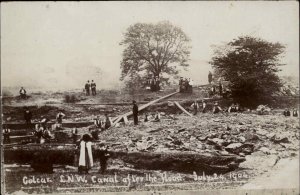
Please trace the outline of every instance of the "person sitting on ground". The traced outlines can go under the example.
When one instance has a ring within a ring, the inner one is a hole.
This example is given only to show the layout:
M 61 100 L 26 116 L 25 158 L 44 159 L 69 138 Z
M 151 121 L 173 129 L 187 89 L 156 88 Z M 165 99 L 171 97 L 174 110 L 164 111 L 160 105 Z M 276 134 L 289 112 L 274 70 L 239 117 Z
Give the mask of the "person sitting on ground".
M 46 128 L 42 133 L 41 143 L 49 143 L 52 138 L 53 140 L 53 137 L 49 129 L 50 128 Z
M 90 170 L 93 165 L 92 145 L 92 139 L 88 134 L 84 134 L 82 138 L 79 143 L 79 152 L 80 150 L 79 158 L 78 171 L 80 174 L 84 172 L 86 173 Z
M 108 116 L 107 112 L 105 115 L 105 129 L 106 129 L 110 128 L 112 123 L 109 117 Z
M 145 117 L 144 122 L 148 122 L 149 120 L 149 116 L 147 112 L 145 115 Z
M 3 143 L 7 144 L 10 143 L 10 132 L 11 132 L 9 128 L 7 128 L 6 124 L 3 129 L 3 134 L 4 140 L 3 138 Z
M 90 134 L 91 134 L 93 139 L 95 140 L 99 140 L 99 134 L 97 133 L 99 133 L 98 129 L 90 129 L 89 132 L 90 130 Z
M 290 111 L 289 111 L 287 107 L 284 112 L 284 116 L 286 116 L 286 117 L 291 115 Z
M 51 121 L 46 117 L 42 116 L 41 115 L 41 119 L 40 123 L 44 130 L 45 129 L 46 129 L 47 122 Z
M 20 96 L 22 99 L 26 99 L 27 95 L 26 97 L 26 91 L 22 86 L 19 92 Z
M 229 106 L 228 111 L 229 113 L 236 112 L 236 106 L 233 102 L 230 107 Z
M 194 115 L 197 115 L 199 107 L 199 105 L 196 99 L 191 106 L 194 112 Z
M 161 117 L 159 112 L 157 110 L 153 121 L 154 122 L 160 122 Z
M 294 108 L 293 111 L 292 115 L 294 116 L 292 117 L 298 117 L 298 110 Z
M 222 110 L 220 106 L 219 106 L 217 102 L 215 102 L 213 109 L 213 113 L 215 114 L 221 112 Z
M 36 127 L 36 129 L 34 133 L 34 134 L 36 137 L 36 143 L 41 143 L 41 141 L 44 129 L 41 125 L 38 124 Z
M 104 143 L 100 143 L 99 145 L 100 147 L 99 152 L 100 150 L 99 154 L 100 168 L 99 172 L 102 174 L 104 174 L 107 168 L 107 161 L 110 155 L 109 156 L 108 150 L 108 146 L 104 146 L 106 145 Z

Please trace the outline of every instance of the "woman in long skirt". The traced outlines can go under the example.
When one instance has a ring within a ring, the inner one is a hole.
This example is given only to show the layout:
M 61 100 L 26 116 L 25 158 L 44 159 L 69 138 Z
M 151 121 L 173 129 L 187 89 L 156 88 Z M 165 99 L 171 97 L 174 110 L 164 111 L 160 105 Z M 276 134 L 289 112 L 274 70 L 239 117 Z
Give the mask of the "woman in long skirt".
M 80 142 L 80 146 L 79 144 L 80 149 L 79 162 L 78 172 L 81 173 L 84 171 L 86 173 L 88 173 L 88 171 L 93 165 L 92 145 L 92 141 L 91 143 L 92 138 L 87 134 L 84 134 Z

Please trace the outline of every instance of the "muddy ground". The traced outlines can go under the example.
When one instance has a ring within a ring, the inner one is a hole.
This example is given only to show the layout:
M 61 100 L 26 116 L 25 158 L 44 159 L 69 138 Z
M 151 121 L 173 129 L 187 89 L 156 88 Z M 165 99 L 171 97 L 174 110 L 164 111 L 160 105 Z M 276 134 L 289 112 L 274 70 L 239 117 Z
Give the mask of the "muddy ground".
M 191 152 L 204 153 L 211 152 L 221 155 L 233 154 L 246 158 L 246 161 L 240 164 L 237 170 L 223 175 L 225 179 L 218 178 L 207 181 L 194 181 L 195 176 L 192 171 L 187 173 L 173 171 L 136 169 L 133 165 L 114 159 L 108 160 L 108 171 L 103 176 L 98 172 L 99 166 L 98 162 L 87 177 L 88 183 L 75 181 L 68 183 L 61 182 L 61 176 L 77 176 L 77 170 L 75 166 L 65 166 L 55 165 L 54 174 L 37 174 L 27 165 L 19 165 L 9 164 L 5 165 L 6 181 L 6 191 L 12 193 L 17 191 L 30 193 L 112 191 L 153 190 L 233 189 L 247 186 L 254 189 L 260 182 L 260 178 L 274 177 L 278 183 L 280 177 L 271 175 L 283 167 L 284 170 L 287 164 L 291 164 L 289 171 L 297 171 L 296 165 L 299 165 L 299 117 L 283 117 L 280 109 L 275 109 L 265 115 L 258 115 L 255 111 L 242 113 L 227 113 L 214 115 L 210 112 L 206 113 L 199 113 L 193 117 L 189 117 L 167 101 L 176 100 L 188 101 L 181 104 L 189 111 L 189 101 L 195 98 L 199 99 L 206 97 L 199 88 L 191 97 L 184 94 L 179 94 L 168 99 L 163 106 L 153 106 L 142 113 L 138 127 L 133 125 L 131 119 L 128 124 L 120 123 L 118 127 L 114 127 L 108 130 L 99 132 L 100 141 L 106 143 L 111 150 L 149 152 Z M 107 105 L 101 95 L 94 97 L 86 97 L 77 93 L 80 101 L 71 104 L 64 102 L 64 94 L 48 95 L 39 94 L 33 95 L 27 100 L 20 100 L 13 98 L 4 102 L 3 109 L 4 118 L 10 122 L 22 122 L 23 105 L 27 106 L 32 110 L 34 119 L 38 119 L 42 114 L 54 119 L 59 108 L 63 110 L 67 116 L 65 121 L 89 121 L 98 116 L 103 117 L 104 113 L 108 113 L 112 117 L 117 116 L 131 110 L 131 105 L 127 105 L 133 97 L 122 100 L 116 93 L 115 103 L 124 101 L 124 105 Z M 92 177 L 102 178 L 115 176 L 116 173 L 119 180 L 126 177 L 130 174 L 136 176 L 145 177 L 148 173 L 159 178 L 157 183 L 148 181 L 127 183 L 121 181 L 117 183 L 92 183 Z M 49 177 L 53 182 L 49 184 L 23 184 L 24 176 Z M 143 122 L 143 116 L 144 112 L 153 113 L 157 110 L 161 112 L 162 117 L 160 122 Z M 139 102 L 148 101 L 147 96 L 156 98 L 167 94 L 173 90 L 161 92 L 150 95 L 146 93 L 137 98 Z M 180 175 L 182 180 L 167 181 L 162 184 L 162 172 L 176 179 Z M 78 128 L 79 134 L 89 133 L 94 126 Z M 67 138 L 71 143 L 71 129 L 63 128 L 67 134 Z M 103 102 L 103 105 L 89 105 Z M 197 175 L 204 174 L 196 171 Z M 233 176 L 238 173 L 239 178 Z M 228 104 L 225 100 L 224 105 Z M 102 96 L 107 98 L 106 94 Z

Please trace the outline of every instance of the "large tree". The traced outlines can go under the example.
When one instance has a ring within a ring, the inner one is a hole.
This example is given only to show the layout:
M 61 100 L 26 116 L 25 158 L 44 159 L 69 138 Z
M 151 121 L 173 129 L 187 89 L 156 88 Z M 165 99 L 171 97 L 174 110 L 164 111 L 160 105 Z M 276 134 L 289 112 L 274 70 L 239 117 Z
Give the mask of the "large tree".
M 279 90 L 282 85 L 277 73 L 280 71 L 279 66 L 284 65 L 280 63 L 280 58 L 285 48 L 281 43 L 273 43 L 254 37 L 245 36 L 234 40 L 225 45 L 217 47 L 210 63 L 218 74 L 226 80 L 229 81 L 229 87 L 231 91 L 233 99 L 243 105 L 243 106 L 254 107 L 260 104 L 268 104 L 272 99 L 272 95 Z
M 190 52 L 190 46 L 189 44 L 190 40 L 184 32 L 180 28 L 175 26 L 168 22 L 160 22 L 156 24 L 137 23 L 129 27 L 124 35 L 124 39 L 121 41 L 120 45 L 126 46 L 123 52 L 123 58 L 121 62 L 121 69 L 122 71 L 121 80 L 127 77 L 132 77 L 131 75 L 138 74 L 141 79 L 147 79 L 150 75 L 159 77 L 161 80 L 165 80 L 170 76 L 174 76 L 178 74 L 179 67 L 187 68 Z

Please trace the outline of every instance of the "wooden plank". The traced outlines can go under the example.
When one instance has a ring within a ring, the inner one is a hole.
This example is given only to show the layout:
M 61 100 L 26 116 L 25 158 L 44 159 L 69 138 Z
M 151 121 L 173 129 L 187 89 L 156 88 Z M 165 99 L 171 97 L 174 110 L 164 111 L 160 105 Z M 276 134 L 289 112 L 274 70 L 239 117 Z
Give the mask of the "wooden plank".
M 231 155 L 222 155 L 211 152 L 202 153 L 188 152 L 166 152 L 162 153 L 154 152 L 133 152 L 109 150 L 108 152 L 111 156 L 112 159 L 120 159 L 126 163 L 131 164 L 138 169 L 177 171 L 189 172 L 194 171 L 209 173 L 224 172 L 232 171 L 232 164 L 236 165 L 236 169 L 240 163 L 245 161 L 246 159 L 233 154 Z M 38 163 L 38 164 L 46 162 L 52 164 L 77 166 L 75 159 L 76 149 L 75 145 L 57 145 L 55 146 L 51 144 L 34 144 L 28 145 L 6 147 L 4 149 L 4 163 L 9 164 L 15 163 L 22 164 L 27 164 L 31 163 L 34 164 Z M 101 151 L 99 148 L 94 148 L 93 153 L 96 157 Z
M 39 124 L 39 122 L 33 122 L 28 128 L 28 125 L 24 123 L 5 123 L 2 125 L 7 125 L 7 129 L 8 128 L 12 130 L 18 130 L 23 129 L 34 128 L 36 124 Z M 84 122 L 66 122 L 62 123 L 62 127 L 72 128 L 75 127 L 79 128 L 82 127 L 86 127 L 93 124 L 95 122 L 91 121 L 88 121 Z M 46 123 L 49 125 L 52 125 L 56 123 L 51 121 L 51 122 Z
M 129 122 L 127 117 L 125 116 L 122 118 L 124 119 L 124 123 L 127 124 Z
M 165 99 L 174 95 L 180 92 L 178 91 L 172 93 L 157 99 L 150 102 L 141 106 L 139 106 L 138 111 L 140 111 L 152 105 L 153 104 L 154 104 L 161 100 Z M 118 118 L 112 125 L 113 126 L 119 122 L 120 122 L 123 117 L 125 116 L 127 117 L 132 115 L 133 114 L 131 110 L 130 112 L 128 112 L 124 114 L 119 117 Z
M 191 114 L 182 107 L 179 103 L 175 101 L 176 102 L 174 102 L 176 106 L 189 116 L 191 117 L 194 115 Z

